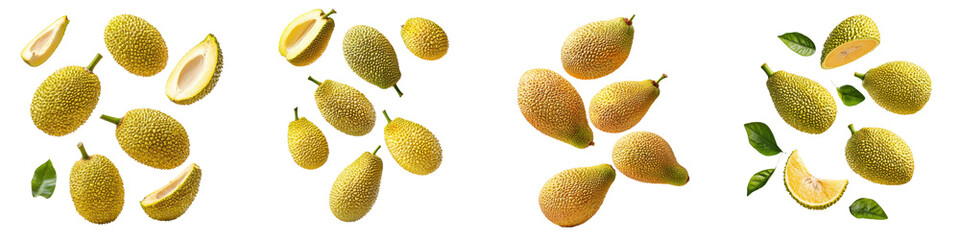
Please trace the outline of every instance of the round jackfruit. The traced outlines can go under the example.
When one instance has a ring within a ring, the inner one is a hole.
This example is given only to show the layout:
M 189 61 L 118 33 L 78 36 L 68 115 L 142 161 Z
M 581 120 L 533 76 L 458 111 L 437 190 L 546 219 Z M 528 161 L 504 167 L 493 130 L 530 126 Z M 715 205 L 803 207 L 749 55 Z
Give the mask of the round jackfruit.
M 629 19 L 620 17 L 609 20 L 592 22 L 578 28 L 567 37 L 562 47 L 561 58 L 563 66 L 567 73 L 578 79 L 596 79 L 607 75 L 613 72 L 623 64 L 629 55 L 632 45 L 634 34 L 634 29 L 632 25 L 633 16 Z
M 562 227 L 571 227 L 579 225 L 587 221 L 594 216 L 601 206 L 609 189 L 616 177 L 616 171 L 608 164 L 601 164 L 596 166 L 575 168 L 562 171 L 554 176 L 544 184 L 539 195 L 539 204 L 542 212 L 548 220 Z
M 808 78 L 782 71 L 773 72 L 764 63 L 761 68 L 767 73 L 768 79 L 766 83 L 772 100 L 779 114 L 785 122 L 799 131 L 814 134 L 824 133 L 832 124 L 836 118 L 837 108 L 833 97 L 828 90 L 818 83 Z
M 88 119 L 98 102 L 101 88 L 99 79 L 92 71 L 101 58 L 101 54 L 97 54 L 93 61 L 85 68 L 78 66 L 69 66 L 59 69 L 42 82 L 34 94 L 30 107 L 31 117 L 36 127 L 47 134 L 54 136 L 62 136 L 74 132 Z
M 85 219 L 93 223 L 100 224 L 110 223 L 116 219 L 122 210 L 124 201 L 124 193 L 123 182 L 118 170 L 110 160 L 101 155 L 87 155 L 82 143 L 77 145 L 82 154 L 82 158 L 74 163 L 70 173 L 70 194 L 78 213 Z
M 319 110 L 326 121 L 338 130 L 349 135 L 358 136 L 362 136 L 370 132 L 375 125 L 376 119 L 376 113 L 371 102 L 367 99 L 363 93 L 348 85 L 331 80 L 327 80 L 321 83 L 310 77 L 308 79 L 319 85 L 315 93 L 315 99 Z
M 295 109 L 295 120 L 289 123 L 288 128 L 288 148 L 296 164 L 305 169 L 315 169 L 320 167 L 327 161 L 329 154 L 329 150 L 327 141 L 321 130 L 315 125 L 307 119 L 298 117 L 296 107 Z
M 416 56 L 425 60 L 437 60 L 446 54 L 449 46 L 447 36 L 441 27 L 434 22 L 425 18 L 415 17 L 407 20 L 405 24 L 401 27 L 401 36 L 407 48 Z
M 878 105 L 891 112 L 899 114 L 912 114 L 917 112 L 923 108 L 930 97 L 932 89 L 931 80 L 928 74 L 924 69 L 913 63 L 904 61 L 891 61 L 883 64 L 875 68 L 871 69 L 865 74 L 855 73 L 855 76 L 863 80 L 863 86 L 867 91 L 871 97 Z
M 377 30 L 371 27 L 363 25 L 358 25 L 350 28 L 345 34 L 343 42 L 343 51 L 346 61 L 352 70 L 362 79 L 383 89 L 395 86 L 402 76 L 398 64 L 398 60 L 394 49 L 386 37 Z
M 383 112 L 389 122 L 384 129 L 384 136 L 386 144 L 392 156 L 398 163 L 402 167 L 409 172 L 420 175 L 426 175 L 432 173 L 440 166 L 442 159 L 442 150 L 439 142 L 431 131 L 419 124 L 402 118 L 390 119 L 385 110 Z
M 121 148 L 133 159 L 145 165 L 160 169 L 174 169 L 183 163 L 189 155 L 189 141 L 187 133 L 181 124 L 168 115 L 153 109 L 141 108 L 128 111 L 122 119 L 116 118 L 102 114 L 101 118 L 117 125 L 116 136 Z
M 581 149 L 593 145 L 593 136 L 592 131 L 587 121 L 586 112 L 582 99 L 570 82 L 555 72 L 545 69 L 533 69 L 524 73 L 520 80 L 518 90 L 518 105 L 525 119 L 536 129 L 546 135 Z
M 367 152 L 363 153 L 359 158 L 345 168 L 338 176 L 333 184 L 329 199 L 330 208 L 335 217 L 345 222 L 351 222 L 359 220 L 367 214 L 372 208 L 377 198 L 380 185 L 383 167 L 382 159 L 375 155 L 379 147 L 373 153 Z
M 875 183 L 889 185 L 900 185 L 909 182 L 912 178 L 914 170 L 914 161 L 912 152 L 904 140 L 894 133 L 886 129 L 866 127 L 855 131 L 852 124 L 848 126 L 853 134 L 848 141 L 845 150 L 847 161 L 852 170 L 864 178 Z
M 279 47 L 280 54 L 285 57 L 287 61 L 295 66 L 305 66 L 310 64 L 317 60 L 322 54 L 327 46 L 335 25 L 334 19 L 329 16 L 337 12 L 332 9 L 327 13 L 320 9 L 314 9 L 299 16 L 288 24 L 281 36 Z
M 200 186 L 201 172 L 200 168 L 195 164 L 190 164 L 185 170 L 167 184 L 146 196 L 140 203 L 141 206 L 147 215 L 152 218 L 157 220 L 164 221 L 174 220 L 184 214 L 191 205 L 195 198 Z
M 223 67 L 223 56 L 219 43 L 213 34 L 208 34 L 204 40 L 189 51 L 184 56 L 177 64 L 171 73 L 166 85 L 165 92 L 167 96 L 172 102 L 183 105 L 191 104 L 201 99 L 211 92 L 218 81 Z
M 129 72 L 136 75 L 146 77 L 152 76 L 160 72 L 165 68 L 168 58 L 166 45 L 159 31 L 152 25 L 142 18 L 128 14 L 125 14 L 116 16 L 110 20 L 104 31 L 104 40 L 107 48 L 117 63 Z
M 660 183 L 669 184 L 677 186 L 684 186 L 689 180 L 689 176 L 687 170 L 678 163 L 671 147 L 664 139 L 655 133 L 647 132 L 634 132 L 621 137 L 614 146 L 612 155 L 614 166 L 622 173 L 628 177 L 641 182 L 652 183 Z
M 821 67 L 824 69 L 832 69 L 849 63 L 859 58 L 868 53 L 880 44 L 880 34 L 876 25 L 871 18 L 864 15 L 856 15 L 846 19 L 836 26 L 830 34 L 823 46 L 823 50 L 821 56 Z

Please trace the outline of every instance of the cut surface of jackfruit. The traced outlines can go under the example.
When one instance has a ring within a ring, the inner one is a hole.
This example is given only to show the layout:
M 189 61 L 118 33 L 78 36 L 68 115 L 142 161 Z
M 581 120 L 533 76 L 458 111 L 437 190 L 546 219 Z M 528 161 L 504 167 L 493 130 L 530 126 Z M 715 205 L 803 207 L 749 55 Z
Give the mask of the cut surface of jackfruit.
M 68 16 L 63 16 L 47 27 L 31 40 L 24 48 L 21 53 L 21 56 L 24 62 L 33 67 L 39 66 L 43 63 L 54 53 L 62 39 L 66 28 L 69 22 Z
M 285 57 L 287 61 L 296 66 L 305 66 L 310 64 L 318 59 L 325 49 L 332 33 L 334 26 L 333 20 L 330 15 L 337 12 L 333 10 L 326 12 L 320 9 L 314 9 L 299 16 L 288 24 L 281 37 L 279 44 L 279 51 L 281 55 Z
M 799 156 L 796 149 L 790 155 L 787 161 L 784 171 L 784 180 L 787 190 L 794 199 L 805 208 L 818 210 L 824 209 L 832 205 L 838 201 L 843 194 L 848 184 L 848 179 L 840 180 L 820 179 L 814 176 L 809 172 Z
M 179 61 L 169 77 L 166 87 L 166 94 L 171 101 L 180 104 L 190 104 L 202 98 L 212 90 L 218 80 L 222 67 L 222 54 L 218 42 L 214 36 L 210 33 L 204 41 L 197 45 L 185 54 L 183 58 Z
M 860 40 L 854 40 L 843 44 L 837 47 L 832 51 L 828 53 L 821 66 L 826 69 L 834 68 L 849 63 L 869 53 L 879 45 L 879 41 L 871 39 L 862 39 Z

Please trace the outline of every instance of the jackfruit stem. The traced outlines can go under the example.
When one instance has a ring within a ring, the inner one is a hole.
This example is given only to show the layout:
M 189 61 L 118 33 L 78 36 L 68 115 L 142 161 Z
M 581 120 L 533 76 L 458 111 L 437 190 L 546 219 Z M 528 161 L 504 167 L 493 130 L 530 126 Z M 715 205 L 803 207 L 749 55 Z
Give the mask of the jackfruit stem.
M 403 94 L 396 84 L 394 85 L 393 86 L 393 87 L 396 91 L 398 94 L 400 98 L 401 96 L 402 98 Z
M 848 128 L 853 136 L 854 133 L 855 134 L 856 131 L 853 124 L 849 124 L 848 127 Z
M 311 76 L 308 76 L 308 80 L 312 81 L 313 82 L 319 86 L 320 85 L 322 85 L 322 83 L 316 80 Z
M 668 77 L 667 74 L 664 73 L 658 80 L 654 82 L 654 86 L 659 87 L 659 82 Z
M 387 113 L 386 109 L 385 111 L 384 109 L 382 112 L 387 120 L 389 124 L 391 121 L 392 123 L 392 120 Z
M 768 78 L 774 74 L 774 72 L 770 69 L 766 63 L 764 63 L 761 67 L 768 77 Z
M 95 67 L 102 58 L 102 55 L 98 53 L 97 53 L 95 57 L 89 65 L 87 66 L 87 70 L 91 72 L 92 72 Z
M 81 141 L 77 146 L 79 149 L 82 155 L 82 158 L 80 159 L 86 160 L 90 159 L 90 158 L 88 154 L 85 149 L 85 148 Z
M 298 107 L 295 107 L 294 110 L 295 116 L 295 120 L 299 120 L 298 111 Z
M 634 18 L 637 15 L 633 14 L 626 22 L 627 25 L 632 25 L 632 22 Z
M 866 75 L 858 72 L 856 72 L 855 71 L 854 76 L 862 80 L 864 80 L 865 76 Z
M 102 114 L 100 118 L 104 120 L 116 124 L 114 125 L 119 125 L 121 120 L 122 119 L 110 116 L 103 114 Z
M 373 155 L 377 155 L 376 154 L 381 147 L 381 145 L 378 145 L 376 149 L 372 152 Z
M 330 15 L 334 14 L 335 13 L 337 12 L 333 9 L 331 9 L 330 12 L 327 13 L 322 16 L 322 19 L 328 19 Z

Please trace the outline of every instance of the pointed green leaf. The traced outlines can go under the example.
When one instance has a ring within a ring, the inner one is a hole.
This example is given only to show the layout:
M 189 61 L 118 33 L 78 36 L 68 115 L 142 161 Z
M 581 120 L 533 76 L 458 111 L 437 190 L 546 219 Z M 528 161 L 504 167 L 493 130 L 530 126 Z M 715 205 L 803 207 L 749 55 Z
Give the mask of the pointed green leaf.
M 850 85 L 845 85 L 837 88 L 837 90 L 841 99 L 846 106 L 854 106 L 860 103 L 865 100 L 865 96 L 859 91 L 854 87 Z
M 757 151 L 766 156 L 772 156 L 781 153 L 782 151 L 777 144 L 773 134 L 769 127 L 765 124 L 761 122 L 752 122 L 744 125 L 747 133 L 749 142 Z
M 748 183 L 747 190 L 747 197 L 753 192 L 761 188 L 766 184 L 773 173 L 775 169 L 767 169 L 756 173 L 751 178 Z
M 805 56 L 810 56 L 815 53 L 816 48 L 815 44 L 809 38 L 802 34 L 797 32 L 790 32 L 777 37 L 793 51 L 800 55 Z
M 850 205 L 849 209 L 852 215 L 858 218 L 863 219 L 867 219 L 884 220 L 888 218 L 884 211 L 879 204 L 875 201 L 871 199 L 867 198 L 860 198 Z
M 51 161 L 49 160 L 42 164 L 36 169 L 33 177 L 31 183 L 33 197 L 42 196 L 49 199 L 52 195 L 56 187 L 56 173 Z

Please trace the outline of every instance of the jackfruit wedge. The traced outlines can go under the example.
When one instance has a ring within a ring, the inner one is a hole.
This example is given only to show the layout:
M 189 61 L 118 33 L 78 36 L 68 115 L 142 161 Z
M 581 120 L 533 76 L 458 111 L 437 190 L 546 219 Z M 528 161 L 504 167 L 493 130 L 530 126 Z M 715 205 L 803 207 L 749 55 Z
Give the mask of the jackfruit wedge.
M 184 56 L 177 64 L 168 79 L 165 92 L 168 98 L 175 103 L 183 105 L 190 104 L 199 100 L 209 93 L 215 86 L 219 78 L 222 68 L 223 56 L 217 40 L 214 35 L 208 34 L 204 40 L 189 51 Z
M 320 9 L 314 9 L 299 16 L 288 24 L 281 37 L 279 44 L 279 51 L 281 55 L 285 57 L 287 61 L 296 66 L 305 66 L 310 64 L 317 60 L 322 54 L 328 43 L 335 25 L 334 20 L 329 16 L 337 12 L 331 9 L 331 11 L 326 13 Z
M 31 40 L 24 48 L 21 53 L 21 56 L 24 62 L 33 67 L 39 66 L 49 58 L 57 48 L 62 39 L 64 33 L 69 21 L 68 16 L 63 16 L 47 27 Z
M 837 202 L 843 194 L 848 184 L 848 180 L 838 180 L 820 179 L 814 176 L 809 172 L 799 156 L 796 149 L 790 155 L 787 161 L 784 171 L 784 180 L 786 188 L 790 195 L 801 205 L 809 209 L 819 210 L 827 208 Z
M 849 63 L 865 55 L 870 52 L 880 44 L 880 35 L 876 23 L 870 18 L 864 15 L 857 15 L 847 18 L 835 27 L 828 37 L 824 44 L 823 51 L 821 55 L 821 67 L 824 69 L 832 69 Z
M 194 163 L 190 165 L 174 179 L 159 189 L 147 195 L 140 203 L 147 215 L 156 220 L 167 221 L 175 219 L 182 215 L 189 207 L 192 203 L 199 189 L 201 174 L 200 168 Z

